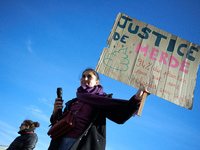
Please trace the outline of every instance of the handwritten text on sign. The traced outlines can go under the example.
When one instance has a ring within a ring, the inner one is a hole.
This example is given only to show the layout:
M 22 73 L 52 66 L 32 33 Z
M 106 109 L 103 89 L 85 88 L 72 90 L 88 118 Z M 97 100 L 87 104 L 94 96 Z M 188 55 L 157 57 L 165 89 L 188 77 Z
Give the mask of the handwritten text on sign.
M 107 41 L 109 48 L 104 48 L 96 68 L 98 72 L 117 80 L 134 87 L 139 88 L 141 85 L 147 88 L 151 93 L 185 108 L 192 109 L 193 103 L 193 96 L 200 57 L 200 46 L 197 45 L 173 35 L 150 25 L 120 13 L 119 13 L 117 17 Z

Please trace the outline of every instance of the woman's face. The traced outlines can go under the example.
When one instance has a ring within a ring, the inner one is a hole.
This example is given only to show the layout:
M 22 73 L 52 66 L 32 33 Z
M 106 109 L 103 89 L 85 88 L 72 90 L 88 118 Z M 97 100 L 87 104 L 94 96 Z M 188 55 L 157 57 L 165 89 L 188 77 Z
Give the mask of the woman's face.
M 98 81 L 95 75 L 94 75 L 92 71 L 86 71 L 84 72 L 83 72 L 81 80 L 81 85 L 87 85 L 91 87 L 93 87 L 99 84 L 99 79 Z
M 24 122 L 23 122 L 19 128 L 20 128 L 20 131 L 24 130 L 29 128 L 29 126 L 27 127 Z

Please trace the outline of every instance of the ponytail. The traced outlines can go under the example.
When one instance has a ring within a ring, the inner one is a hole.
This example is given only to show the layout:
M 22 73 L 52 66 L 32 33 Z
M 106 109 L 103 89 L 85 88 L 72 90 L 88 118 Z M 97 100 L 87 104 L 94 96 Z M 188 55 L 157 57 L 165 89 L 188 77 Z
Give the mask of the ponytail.
M 24 122 L 26 126 L 30 126 L 28 127 L 30 128 L 34 130 L 36 130 L 34 129 L 40 126 L 41 125 L 37 122 L 34 122 L 30 120 L 25 120 Z

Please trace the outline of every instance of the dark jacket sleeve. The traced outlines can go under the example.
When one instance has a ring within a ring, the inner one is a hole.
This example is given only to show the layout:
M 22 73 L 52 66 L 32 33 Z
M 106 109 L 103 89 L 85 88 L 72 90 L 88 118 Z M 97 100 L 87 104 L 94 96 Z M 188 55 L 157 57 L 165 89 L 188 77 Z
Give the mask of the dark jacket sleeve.
M 106 117 L 111 120 L 119 124 L 123 124 L 124 123 L 138 111 L 140 105 L 138 100 L 134 98 L 136 97 L 134 95 L 130 100 L 118 107 L 113 109 L 107 110 L 105 110 L 106 114 Z
M 28 137 L 25 138 L 27 139 L 24 145 L 23 150 L 33 150 L 34 149 L 36 144 L 38 140 L 38 138 L 36 134 L 32 134 Z
M 6 150 L 16 150 L 24 148 L 23 147 L 24 142 L 22 137 L 20 136 L 16 138 L 10 145 Z
M 7 150 L 32 150 L 34 149 L 38 139 L 36 134 L 28 134 L 26 135 L 17 137 L 11 144 Z
M 50 118 L 51 125 L 52 123 L 53 125 L 56 121 L 57 119 L 58 121 L 58 115 L 56 114 L 52 114 Z

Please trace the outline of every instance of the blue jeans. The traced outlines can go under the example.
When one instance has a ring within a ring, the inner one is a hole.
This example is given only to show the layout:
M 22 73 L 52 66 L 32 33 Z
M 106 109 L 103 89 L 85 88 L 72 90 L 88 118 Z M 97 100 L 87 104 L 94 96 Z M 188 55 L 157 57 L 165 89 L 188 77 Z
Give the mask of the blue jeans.
M 64 137 L 64 139 L 63 137 L 58 150 L 69 150 L 69 149 L 75 141 L 77 139 L 71 138 Z

